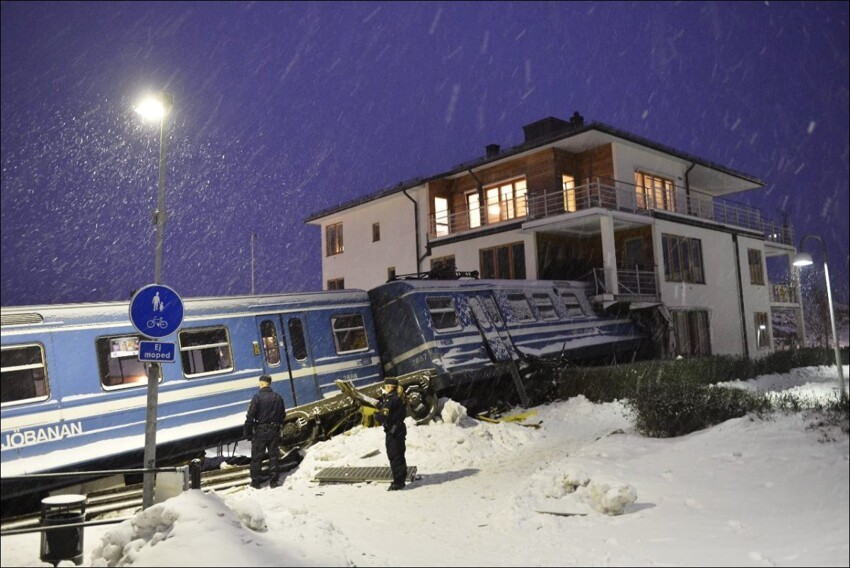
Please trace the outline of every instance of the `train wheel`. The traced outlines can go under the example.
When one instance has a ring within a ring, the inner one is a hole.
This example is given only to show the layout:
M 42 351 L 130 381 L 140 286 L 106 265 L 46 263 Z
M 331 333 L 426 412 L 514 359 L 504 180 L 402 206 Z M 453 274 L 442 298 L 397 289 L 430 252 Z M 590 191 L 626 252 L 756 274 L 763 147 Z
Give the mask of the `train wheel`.
M 405 394 L 408 410 L 408 415 L 413 417 L 417 424 L 423 424 L 432 420 L 436 414 L 438 409 L 438 402 L 436 396 L 427 392 L 420 385 L 412 385 L 405 390 Z

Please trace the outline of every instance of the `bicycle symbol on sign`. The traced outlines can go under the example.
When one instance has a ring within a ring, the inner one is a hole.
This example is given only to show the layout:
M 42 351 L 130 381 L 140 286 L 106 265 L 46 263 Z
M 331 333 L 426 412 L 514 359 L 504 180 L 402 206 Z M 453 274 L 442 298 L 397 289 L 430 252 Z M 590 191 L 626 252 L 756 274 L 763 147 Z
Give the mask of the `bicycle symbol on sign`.
M 146 323 L 148 329 L 152 328 L 155 326 L 165 330 L 168 326 L 168 322 L 161 316 L 155 316 Z

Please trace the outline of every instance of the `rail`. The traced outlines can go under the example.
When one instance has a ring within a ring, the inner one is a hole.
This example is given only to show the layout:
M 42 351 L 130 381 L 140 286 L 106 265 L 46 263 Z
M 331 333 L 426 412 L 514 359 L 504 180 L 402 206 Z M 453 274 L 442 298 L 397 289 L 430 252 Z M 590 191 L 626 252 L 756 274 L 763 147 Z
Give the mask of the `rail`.
M 636 265 L 634 269 L 617 269 L 617 281 L 618 285 L 616 294 L 622 297 L 652 299 L 657 299 L 659 295 L 658 288 L 657 271 L 640 269 Z M 593 268 L 593 277 L 596 294 L 614 294 L 607 282 L 604 268 Z

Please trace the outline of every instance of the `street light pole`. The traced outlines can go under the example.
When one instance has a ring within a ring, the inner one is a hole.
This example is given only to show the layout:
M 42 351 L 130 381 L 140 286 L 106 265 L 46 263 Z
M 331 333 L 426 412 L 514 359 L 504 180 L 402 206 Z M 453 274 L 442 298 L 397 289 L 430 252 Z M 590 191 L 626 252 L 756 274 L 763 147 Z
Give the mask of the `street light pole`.
M 162 256 L 165 218 L 166 140 L 166 118 L 173 105 L 173 96 L 164 92 L 142 102 L 136 110 L 145 117 L 160 120 L 160 151 L 157 207 L 153 213 L 153 221 L 156 228 L 155 271 L 155 284 L 162 284 Z M 158 381 L 161 374 L 161 365 L 157 363 L 149 363 L 148 370 L 147 397 L 144 456 L 144 467 L 147 471 L 143 475 L 143 510 L 153 505 L 155 474 L 152 470 L 156 465 L 156 430 L 158 395 Z
M 254 250 L 256 238 L 256 234 L 252 232 L 251 241 L 251 295 L 255 295 L 255 287 L 254 268 L 255 264 L 254 263 Z
M 839 380 L 840 398 L 842 401 L 846 398 L 846 394 L 844 381 L 843 368 L 841 361 L 839 344 L 829 275 L 828 268 L 828 257 L 825 243 L 820 236 L 813 234 L 807 234 L 800 239 L 799 250 L 793 261 L 794 266 L 802 267 L 810 265 L 814 262 L 810 254 L 802 252 L 805 240 L 809 238 L 813 238 L 820 242 L 823 254 L 823 262 L 827 293 L 835 359 Z

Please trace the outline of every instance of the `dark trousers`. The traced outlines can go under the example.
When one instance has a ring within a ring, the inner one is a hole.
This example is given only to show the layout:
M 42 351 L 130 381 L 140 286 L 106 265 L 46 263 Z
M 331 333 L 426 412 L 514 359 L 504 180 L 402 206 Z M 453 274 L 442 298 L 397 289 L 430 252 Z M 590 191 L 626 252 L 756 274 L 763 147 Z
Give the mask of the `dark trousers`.
M 260 424 L 256 426 L 252 441 L 252 448 L 250 468 L 250 473 L 252 482 L 259 483 L 263 481 L 261 474 L 262 463 L 265 453 L 268 452 L 269 458 L 269 471 L 271 480 L 278 480 L 279 476 L 278 469 L 279 453 L 280 430 L 278 425 L 264 424 Z
M 407 467 L 405 455 L 406 447 L 405 435 L 394 435 L 386 432 L 386 449 L 393 477 L 393 484 L 404 486 L 407 473 Z

